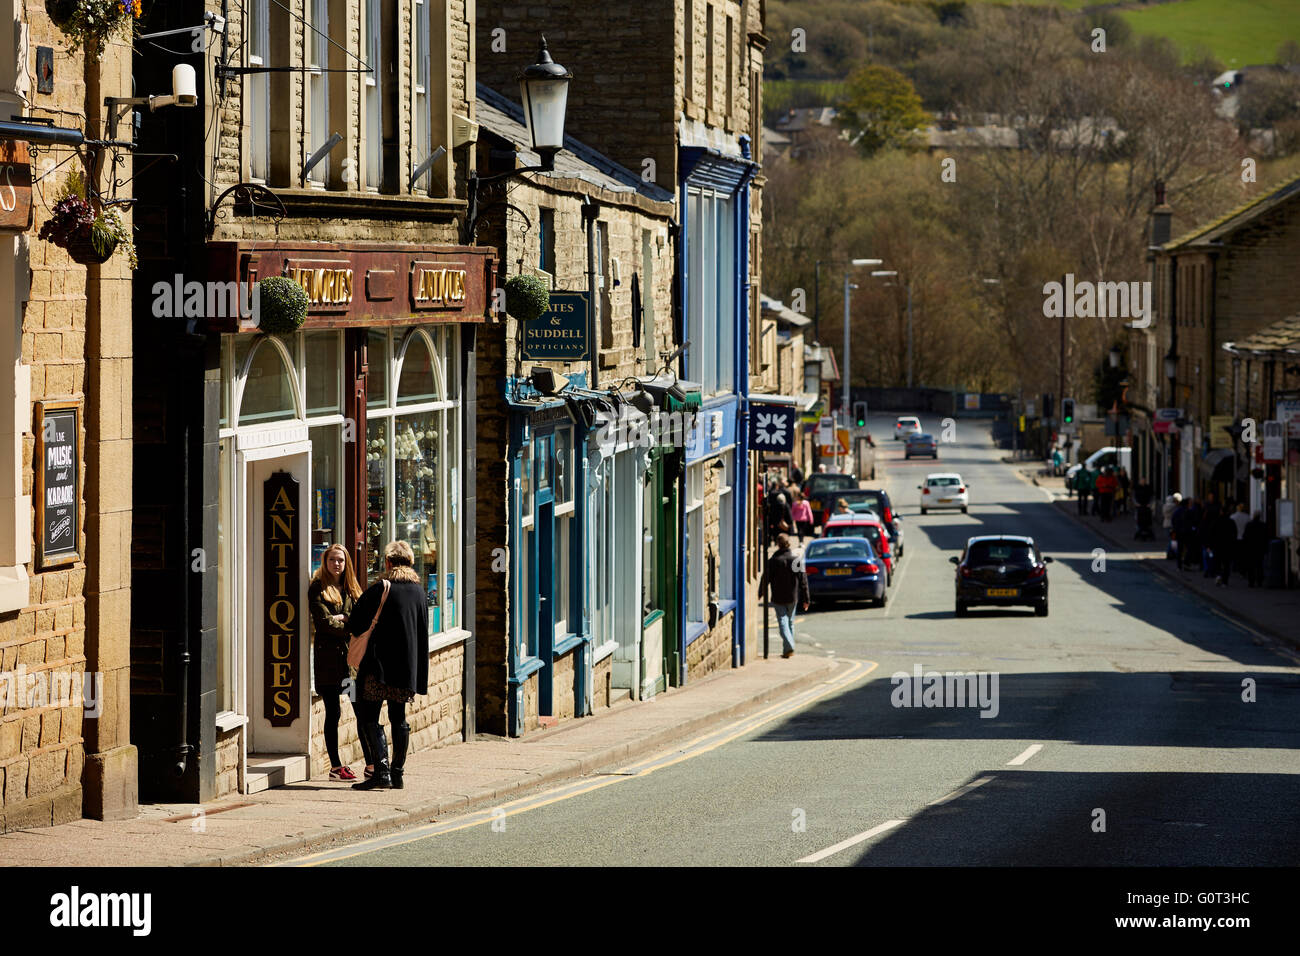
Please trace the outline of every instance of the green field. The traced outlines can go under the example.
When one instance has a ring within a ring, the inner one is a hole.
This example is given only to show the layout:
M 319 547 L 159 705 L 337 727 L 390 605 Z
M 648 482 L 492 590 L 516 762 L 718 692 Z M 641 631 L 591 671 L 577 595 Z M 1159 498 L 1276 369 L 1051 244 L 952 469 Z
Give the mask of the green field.
M 1274 62 L 1279 45 L 1290 38 L 1300 42 L 1300 0 L 1180 0 L 1176 2 L 1124 10 L 1122 14 L 1136 33 L 1166 36 L 1177 44 L 1186 61 L 1198 47 L 1206 47 L 1227 67 Z

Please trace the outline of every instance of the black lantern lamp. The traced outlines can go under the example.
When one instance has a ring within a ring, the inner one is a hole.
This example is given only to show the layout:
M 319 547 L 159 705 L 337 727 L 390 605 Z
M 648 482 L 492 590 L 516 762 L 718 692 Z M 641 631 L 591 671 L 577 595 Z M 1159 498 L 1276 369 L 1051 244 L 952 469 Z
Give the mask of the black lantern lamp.
M 525 69 L 519 76 L 525 122 L 530 139 L 530 146 L 540 157 L 539 165 L 519 168 L 488 176 L 479 176 L 476 171 L 471 171 L 468 178 L 466 217 L 462 228 L 461 243 L 467 245 L 476 244 L 476 226 L 480 214 L 479 191 L 482 184 L 500 182 L 528 173 L 553 171 L 555 155 L 563 147 L 568 85 L 572 77 L 566 69 L 552 60 L 543 36 L 537 62 Z
M 530 137 L 531 148 L 541 156 L 541 171 L 554 170 L 554 156 L 563 146 L 568 85 L 572 77 L 566 69 L 552 60 L 544 35 L 540 42 L 538 61 L 524 70 L 519 77 L 525 121 Z

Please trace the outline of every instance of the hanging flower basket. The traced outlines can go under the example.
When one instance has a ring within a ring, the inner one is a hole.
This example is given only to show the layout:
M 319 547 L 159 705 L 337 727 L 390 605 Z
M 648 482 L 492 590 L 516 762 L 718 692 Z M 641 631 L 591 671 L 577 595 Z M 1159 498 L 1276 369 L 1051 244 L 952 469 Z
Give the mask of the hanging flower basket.
M 70 40 L 69 53 L 82 48 L 90 59 L 98 60 L 102 54 L 104 43 L 111 34 L 118 33 L 129 36 L 142 11 L 142 0 L 45 0 L 46 11 L 54 24 Z
M 534 275 L 522 274 L 508 280 L 505 287 L 506 297 L 506 311 L 520 321 L 531 322 L 543 315 L 549 308 L 549 292 L 544 282 Z
M 84 197 L 85 185 L 82 177 L 74 172 L 69 177 L 60 199 L 55 204 L 51 218 L 42 225 L 38 238 L 64 248 L 74 261 L 84 265 L 105 263 L 120 247 L 126 255 L 130 268 L 135 269 L 139 264 L 130 231 L 115 208 L 97 208 Z
M 286 277 L 273 276 L 260 280 L 255 287 L 255 307 L 258 328 L 266 334 L 287 335 L 297 331 L 306 320 L 310 300 L 301 285 Z

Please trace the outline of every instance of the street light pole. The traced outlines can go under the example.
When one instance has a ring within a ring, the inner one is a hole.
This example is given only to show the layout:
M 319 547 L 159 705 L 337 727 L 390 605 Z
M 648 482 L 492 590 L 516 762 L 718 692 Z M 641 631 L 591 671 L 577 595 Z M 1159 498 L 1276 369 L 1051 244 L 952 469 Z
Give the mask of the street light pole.
M 912 284 L 910 275 L 907 282 L 907 386 L 909 390 L 913 387 L 913 323 L 912 300 Z

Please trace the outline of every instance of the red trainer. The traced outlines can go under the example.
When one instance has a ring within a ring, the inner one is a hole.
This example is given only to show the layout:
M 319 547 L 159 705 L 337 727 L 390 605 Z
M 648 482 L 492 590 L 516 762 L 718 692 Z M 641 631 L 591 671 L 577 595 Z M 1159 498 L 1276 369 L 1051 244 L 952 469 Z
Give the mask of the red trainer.
M 352 782 L 357 780 L 355 774 L 346 766 L 331 769 L 329 773 L 329 779 L 332 781 L 341 781 Z

